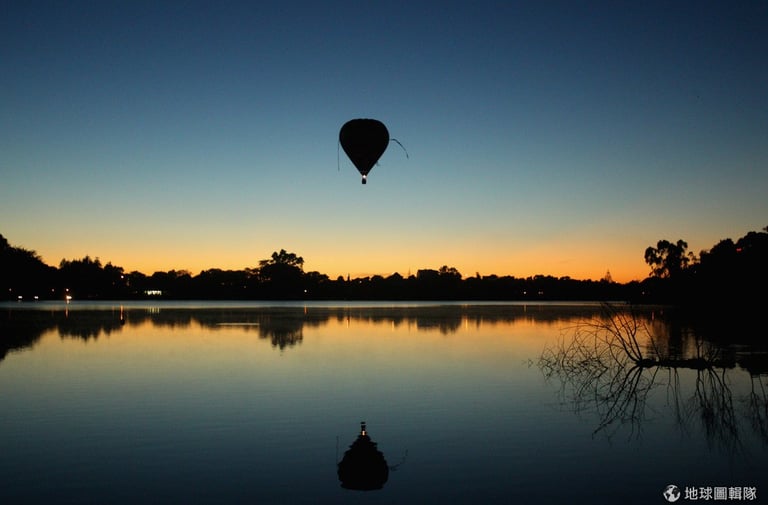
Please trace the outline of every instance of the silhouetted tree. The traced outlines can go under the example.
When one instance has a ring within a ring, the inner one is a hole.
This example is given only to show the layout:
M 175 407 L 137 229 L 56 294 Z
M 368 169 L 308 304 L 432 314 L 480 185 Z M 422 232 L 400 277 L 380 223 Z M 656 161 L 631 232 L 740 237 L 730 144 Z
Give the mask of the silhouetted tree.
M 75 297 L 96 299 L 119 298 L 125 297 L 128 293 L 127 288 L 127 281 L 124 275 L 123 268 L 115 266 L 109 263 L 103 266 L 98 258 L 92 259 L 87 255 L 79 260 L 71 260 L 62 259 L 59 266 L 59 275 L 64 288 Z
M 270 259 L 260 260 L 259 264 L 262 268 L 266 266 L 274 265 L 278 264 L 296 267 L 301 270 L 303 270 L 304 259 L 294 253 L 289 253 L 284 250 L 286 249 L 282 249 L 278 252 L 273 252 Z
M 170 298 L 188 298 L 192 290 L 192 277 L 189 271 L 185 270 L 171 270 L 166 272 L 158 271 L 154 272 L 146 281 L 147 290 L 160 291 L 163 297 Z
M 55 288 L 55 269 L 45 264 L 35 251 L 19 247 L 11 246 L 6 238 L 0 235 L 0 299 L 16 299 L 20 296 L 24 298 L 37 297 L 49 297 Z
M 145 291 L 149 289 L 148 282 L 148 278 L 144 273 L 137 271 L 132 271 L 125 275 L 126 287 L 131 297 L 135 297 L 142 296 Z
M 240 270 L 225 270 L 214 268 L 202 271 L 196 276 L 192 278 L 193 292 L 196 297 L 224 299 L 238 299 L 244 297 L 249 285 L 250 276 L 246 271 Z
M 326 298 L 330 293 L 331 284 L 328 276 L 316 271 L 312 271 L 304 274 L 305 295 L 309 298 Z
M 735 242 L 729 238 L 722 240 L 709 250 L 700 252 L 700 261 L 696 266 L 694 279 L 691 283 L 691 298 L 693 302 L 708 305 L 715 303 L 733 305 L 758 305 L 754 294 L 765 288 L 768 283 L 768 232 L 768 226 L 764 232 L 750 232 Z
M 662 278 L 675 278 L 685 270 L 691 263 L 696 261 L 695 256 L 691 253 L 686 252 L 688 245 L 684 240 L 679 240 L 674 244 L 666 240 L 661 240 L 657 242 L 657 247 L 648 247 L 645 251 L 644 257 L 646 262 L 651 268 L 651 275 Z
M 289 253 L 282 249 L 278 252 L 273 252 L 270 259 L 260 260 L 259 277 L 264 290 L 264 294 L 269 298 L 296 299 L 304 297 L 303 276 L 303 258 L 293 253 Z

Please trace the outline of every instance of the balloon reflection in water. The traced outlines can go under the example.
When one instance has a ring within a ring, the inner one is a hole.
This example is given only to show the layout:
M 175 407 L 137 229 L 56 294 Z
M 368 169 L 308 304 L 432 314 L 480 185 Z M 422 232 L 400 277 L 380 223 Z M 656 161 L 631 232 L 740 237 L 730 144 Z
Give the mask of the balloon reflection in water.
M 360 434 L 345 453 L 343 459 L 338 464 L 338 477 L 343 488 L 355 490 L 374 490 L 381 489 L 388 479 L 389 467 L 382 452 L 377 449 L 377 444 L 372 441 L 367 431 L 365 422 L 361 422 Z

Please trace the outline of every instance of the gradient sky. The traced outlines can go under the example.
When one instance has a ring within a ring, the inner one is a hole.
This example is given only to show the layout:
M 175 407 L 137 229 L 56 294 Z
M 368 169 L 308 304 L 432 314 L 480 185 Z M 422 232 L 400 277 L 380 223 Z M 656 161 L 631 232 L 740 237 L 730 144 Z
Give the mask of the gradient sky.
M 133 271 L 253 268 L 281 247 L 305 258 L 305 268 L 331 275 L 413 274 L 420 268 L 456 267 L 463 275 L 549 275 L 598 280 L 609 270 L 617 282 L 646 278 L 643 250 L 661 239 L 686 240 L 695 254 L 726 238 L 735 239 L 768 226 L 768 3 L 764 1 L 458 2 L 320 2 L 132 1 L 3 1 L 0 14 L 0 232 L 13 245 L 35 250 L 49 265 L 89 255 Z M 357 117 L 379 118 L 407 151 L 392 143 L 363 187 L 358 173 L 337 145 L 341 124 Z

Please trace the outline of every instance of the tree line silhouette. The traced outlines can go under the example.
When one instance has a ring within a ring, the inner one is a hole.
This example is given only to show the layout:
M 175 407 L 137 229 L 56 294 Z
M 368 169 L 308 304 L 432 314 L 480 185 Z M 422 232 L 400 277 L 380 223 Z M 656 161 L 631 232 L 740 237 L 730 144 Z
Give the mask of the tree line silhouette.
M 95 299 L 139 299 L 152 298 L 175 299 L 290 300 L 396 300 L 602 301 L 608 300 L 638 303 L 755 305 L 760 291 L 768 285 L 768 226 L 760 232 L 750 232 L 737 240 L 724 239 L 698 256 L 688 251 L 687 242 L 662 240 L 644 250 L 644 258 L 651 271 L 645 280 L 620 283 L 612 281 L 609 273 L 601 280 L 580 280 L 542 275 L 520 278 L 512 276 L 479 275 L 464 277 L 456 268 L 445 265 L 437 269 L 421 269 L 407 278 L 396 272 L 387 277 L 376 275 L 368 277 L 332 279 L 317 271 L 304 272 L 304 258 L 283 249 L 260 261 L 257 267 L 240 270 L 207 269 L 195 275 L 185 270 L 158 271 L 148 275 L 137 271 L 125 272 L 123 268 L 89 256 L 72 260 L 62 259 L 58 267 L 46 265 L 35 251 L 12 245 L 0 234 L 0 300 Z

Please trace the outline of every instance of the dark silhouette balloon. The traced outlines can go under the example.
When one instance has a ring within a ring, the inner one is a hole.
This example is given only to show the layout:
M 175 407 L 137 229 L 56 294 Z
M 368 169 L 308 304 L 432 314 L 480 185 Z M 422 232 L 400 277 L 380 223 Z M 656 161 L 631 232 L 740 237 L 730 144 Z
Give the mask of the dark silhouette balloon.
M 367 491 L 381 489 L 388 480 L 389 468 L 382 452 L 377 449 L 377 445 L 368 435 L 365 422 L 361 422 L 361 429 L 357 438 L 345 453 L 343 459 L 338 464 L 337 472 L 342 487 L 347 489 Z
M 366 184 L 368 174 L 387 148 L 390 141 L 389 132 L 383 123 L 374 119 L 352 119 L 343 125 L 339 134 L 339 141 L 344 151 L 362 176 L 362 183 Z

